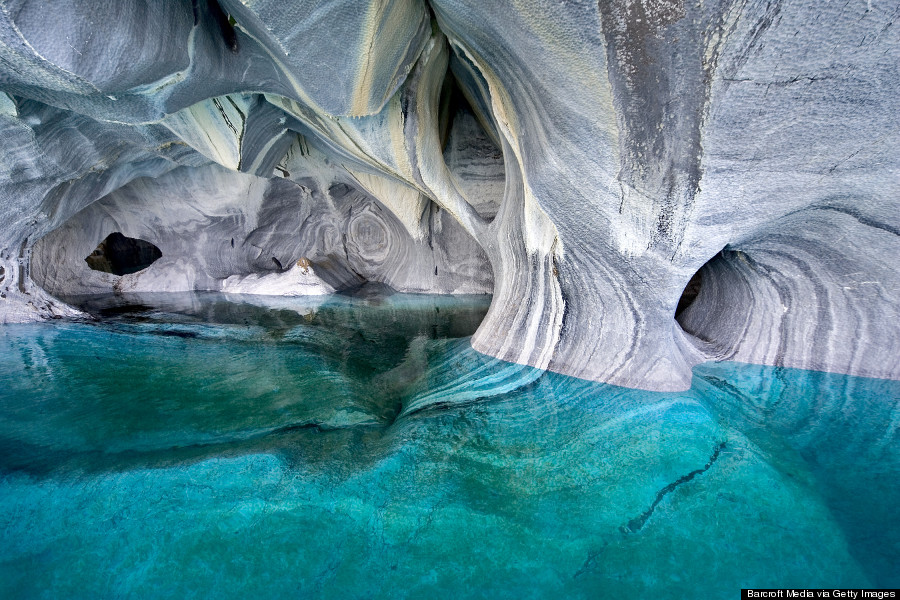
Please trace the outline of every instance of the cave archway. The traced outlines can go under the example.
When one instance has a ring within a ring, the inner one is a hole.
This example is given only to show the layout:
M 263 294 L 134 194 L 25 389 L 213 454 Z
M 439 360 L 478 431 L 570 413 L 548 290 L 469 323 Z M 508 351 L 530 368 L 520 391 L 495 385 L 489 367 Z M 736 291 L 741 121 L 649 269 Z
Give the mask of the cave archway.
M 160 249 L 153 244 L 145 240 L 127 237 L 119 232 L 113 232 L 103 240 L 91 254 L 84 259 L 91 269 L 120 276 L 135 273 L 147 268 L 162 256 Z

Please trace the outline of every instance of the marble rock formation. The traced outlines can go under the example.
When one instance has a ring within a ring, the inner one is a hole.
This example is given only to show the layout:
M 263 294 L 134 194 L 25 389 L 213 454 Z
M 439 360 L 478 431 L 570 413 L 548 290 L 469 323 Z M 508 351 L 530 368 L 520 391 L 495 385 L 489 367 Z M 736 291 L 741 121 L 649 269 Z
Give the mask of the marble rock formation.
M 426 0 L 220 0 L 106 3 L 76 0 L 49 9 L 35 0 L 0 0 L 0 322 L 15 322 L 76 315 L 58 296 L 102 291 L 211 289 L 266 294 L 326 293 L 373 280 L 407 291 L 434 293 L 494 293 L 491 309 L 471 342 L 480 353 L 587 379 L 649 389 L 674 390 L 688 387 L 693 364 L 714 358 L 900 379 L 900 113 L 896 109 L 900 80 L 900 1 L 831 2 L 764 0 L 604 0 L 597 2 Z M 115 231 L 156 244 L 163 256 L 142 272 L 118 276 L 91 270 L 84 260 L 103 238 Z M 674 318 L 683 291 L 692 278 L 700 283 L 696 299 Z

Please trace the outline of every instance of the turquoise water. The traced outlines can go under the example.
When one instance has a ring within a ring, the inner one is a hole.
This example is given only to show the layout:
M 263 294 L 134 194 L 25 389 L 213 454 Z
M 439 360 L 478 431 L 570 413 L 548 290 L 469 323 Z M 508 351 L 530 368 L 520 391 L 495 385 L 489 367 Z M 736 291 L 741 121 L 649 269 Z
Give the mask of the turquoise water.
M 487 299 L 410 296 L 376 292 L 314 300 L 230 299 L 210 294 L 91 300 L 88 306 L 102 321 L 0 327 L 0 598 L 413 598 L 682 597 L 737 598 L 741 587 L 898 587 L 900 583 L 900 434 L 900 383 L 734 363 L 697 366 L 692 390 L 682 393 L 651 393 L 596 384 L 489 359 L 472 351 L 467 341 L 487 309 Z

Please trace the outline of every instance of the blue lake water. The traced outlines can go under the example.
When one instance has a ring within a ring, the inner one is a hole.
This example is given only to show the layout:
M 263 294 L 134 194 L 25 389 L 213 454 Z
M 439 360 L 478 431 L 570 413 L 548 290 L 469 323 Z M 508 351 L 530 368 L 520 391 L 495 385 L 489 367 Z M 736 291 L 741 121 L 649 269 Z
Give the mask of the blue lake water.
M 196 294 L 84 299 L 99 322 L 0 326 L 0 598 L 457 598 L 737 597 L 741 587 L 900 587 L 900 382 L 723 362 L 699 365 L 687 393 L 653 393 L 597 384 L 490 359 L 473 351 L 468 341 L 487 309 L 488 298 L 411 296 L 376 290 L 351 296 L 293 300 Z

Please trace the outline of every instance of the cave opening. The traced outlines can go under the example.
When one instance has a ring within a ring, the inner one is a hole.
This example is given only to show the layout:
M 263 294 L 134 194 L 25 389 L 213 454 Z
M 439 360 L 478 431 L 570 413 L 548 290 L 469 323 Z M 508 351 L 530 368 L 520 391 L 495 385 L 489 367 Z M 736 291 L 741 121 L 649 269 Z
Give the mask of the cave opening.
M 148 241 L 137 238 L 128 237 L 119 232 L 113 232 L 103 240 L 91 254 L 84 259 L 91 269 L 120 276 L 135 273 L 145 269 L 163 256 L 158 247 Z
M 441 92 L 440 121 L 439 125 L 444 160 L 458 189 L 466 200 L 482 218 L 492 222 L 499 209 L 505 189 L 506 179 L 504 158 L 499 137 L 489 114 L 484 108 L 489 102 L 471 94 L 476 92 L 466 90 L 453 69 L 452 59 Z M 456 69 L 462 77 L 464 67 L 457 64 Z
M 703 268 L 701 267 L 690 279 L 684 289 L 676 307 L 675 315 L 675 319 L 679 320 L 683 312 L 694 303 L 700 292 L 702 284 L 702 274 Z

